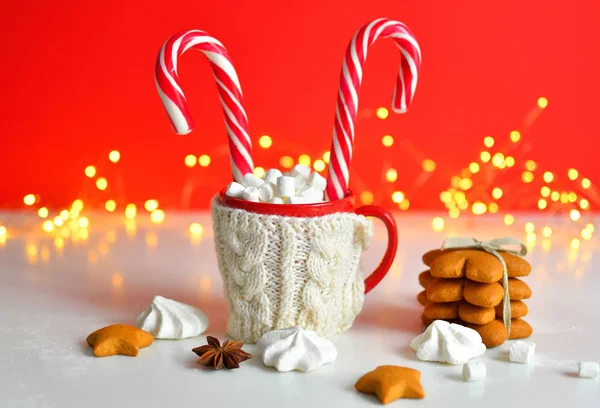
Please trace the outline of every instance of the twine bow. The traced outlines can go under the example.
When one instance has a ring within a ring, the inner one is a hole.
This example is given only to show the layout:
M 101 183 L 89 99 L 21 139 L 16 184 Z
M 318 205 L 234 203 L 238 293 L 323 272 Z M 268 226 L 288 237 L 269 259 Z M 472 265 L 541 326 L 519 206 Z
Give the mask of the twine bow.
M 507 266 L 503 258 L 498 251 L 507 252 L 519 256 L 525 256 L 527 253 L 527 248 L 522 242 L 515 238 L 508 237 L 495 239 L 488 241 L 480 241 L 474 238 L 466 237 L 452 237 L 444 239 L 441 249 L 480 249 L 496 257 L 501 262 L 503 269 L 503 285 L 504 289 L 503 318 L 503 322 L 507 329 L 508 336 L 510 336 L 511 322 L 511 310 L 508 283 L 508 273 Z

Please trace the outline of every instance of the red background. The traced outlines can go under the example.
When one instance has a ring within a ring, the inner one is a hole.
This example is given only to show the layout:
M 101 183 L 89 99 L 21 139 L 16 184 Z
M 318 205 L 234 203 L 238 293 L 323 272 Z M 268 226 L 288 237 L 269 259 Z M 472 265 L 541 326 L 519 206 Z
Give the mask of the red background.
M 484 135 L 506 141 L 511 130 L 519 127 L 540 96 L 548 97 L 549 106 L 523 140 L 532 145 L 527 156 L 563 178 L 571 165 L 593 181 L 599 180 L 597 103 L 600 86 L 600 2 L 589 0 L 570 3 L 512 0 L 497 2 L 465 1 L 323 1 L 275 2 L 231 0 L 226 2 L 176 1 L 108 1 L 98 2 L 5 2 L 0 18 L 2 94 L 0 132 L 3 154 L 0 163 L 0 205 L 21 206 L 24 193 L 39 193 L 43 205 L 65 206 L 93 184 L 82 175 L 86 165 L 95 163 L 111 184 L 107 191 L 93 193 L 99 202 L 114 196 L 114 173 L 119 171 L 124 182 L 124 200 L 136 202 L 157 197 L 165 207 L 178 207 L 184 183 L 192 177 L 205 186 L 192 195 L 192 206 L 207 207 L 210 195 L 230 180 L 227 154 L 219 156 L 214 152 L 226 139 L 217 93 L 207 62 L 200 53 L 185 54 L 179 73 L 198 126 L 188 137 L 173 134 L 155 89 L 152 67 L 159 47 L 173 32 L 200 27 L 220 39 L 229 50 L 242 83 L 255 149 L 255 165 L 275 167 L 281 154 L 316 156 L 329 148 L 341 60 L 349 39 L 362 24 L 381 15 L 405 22 L 418 37 L 423 55 L 423 67 L 414 102 L 406 116 L 392 115 L 385 122 L 372 117 L 359 121 L 352 173 L 354 188 L 375 191 L 378 202 L 391 203 L 387 190 L 380 187 L 383 166 L 395 166 L 401 177 L 389 188 L 407 191 L 413 208 L 443 208 L 438 197 L 454 173 L 478 157 Z M 370 52 L 360 102 L 361 109 L 388 108 L 400 55 L 392 44 L 382 40 Z M 199 155 L 210 151 L 214 161 L 209 168 L 186 168 L 182 160 L 187 153 Z M 437 170 L 425 184 L 414 187 L 424 157 L 436 160 Z M 113 148 L 122 153 L 122 161 L 110 168 L 104 156 Z M 270 150 L 258 149 L 258 136 L 271 134 L 274 144 Z M 393 147 L 385 150 L 378 140 L 388 132 L 397 138 Z M 518 183 L 520 172 L 514 172 L 510 182 Z M 525 205 L 535 208 L 536 199 Z

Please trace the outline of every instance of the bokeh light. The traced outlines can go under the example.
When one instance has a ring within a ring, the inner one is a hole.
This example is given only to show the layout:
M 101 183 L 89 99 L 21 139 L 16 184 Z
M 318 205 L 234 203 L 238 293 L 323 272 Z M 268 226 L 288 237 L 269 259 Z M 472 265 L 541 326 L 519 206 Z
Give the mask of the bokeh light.
M 192 235 L 196 235 L 196 236 L 204 234 L 203 233 L 204 229 L 202 225 L 198 223 L 191 223 L 189 227 L 189 230 Z
M 272 145 L 272 139 L 271 137 L 267 135 L 264 135 L 259 138 L 259 144 L 261 148 L 267 149 L 271 147 Z
M 294 165 L 294 161 L 292 157 L 288 156 L 282 156 L 279 161 L 280 166 L 285 169 L 289 169 L 293 167 Z
M 191 154 L 188 154 L 184 159 L 185 166 L 191 168 L 195 166 L 197 161 L 195 156 Z
M 119 151 L 115 150 L 114 150 L 109 153 L 109 159 L 112 163 L 116 163 L 119 162 L 121 156 Z
M 102 177 L 96 180 L 96 187 L 102 191 L 107 189 L 108 183 L 106 179 Z
M 548 106 L 548 99 L 544 97 L 539 97 L 541 98 L 538 98 L 537 104 L 539 108 L 544 109 Z
M 436 167 L 436 163 L 433 160 L 429 159 L 424 159 L 422 163 L 422 169 L 426 172 L 431 172 L 435 171 Z
M 90 165 L 86 167 L 84 171 L 85 175 L 89 178 L 93 178 L 96 174 L 96 170 L 95 166 L 91 165 Z
M 494 147 L 493 146 L 495 142 L 494 138 L 490 136 L 486 136 L 484 139 L 484 146 L 488 148 Z
M 113 212 L 115 211 L 117 206 L 115 200 L 114 200 L 110 199 L 112 200 L 107 200 L 105 203 L 105 209 L 109 212 Z
M 301 154 L 298 159 L 298 163 L 302 165 L 309 166 L 310 168 L 311 163 L 311 159 L 309 155 L 305 154 Z
M 386 147 L 390 147 L 394 144 L 394 140 L 393 136 L 389 135 L 384 135 L 381 140 L 382 145 Z
M 25 205 L 30 206 L 36 203 L 36 198 L 34 194 L 28 194 L 24 196 L 23 201 Z
M 165 218 L 165 212 L 161 209 L 157 209 L 153 211 L 152 210 L 150 217 L 152 222 L 156 224 L 159 224 L 163 222 Z
M 259 166 L 255 167 L 253 172 L 255 176 L 261 178 L 263 177 L 265 173 L 265 169 L 263 167 Z
M 39 208 L 37 213 L 40 218 L 47 218 L 49 214 L 49 210 L 45 207 L 40 207 L 42 208 Z
M 325 162 L 323 160 L 319 159 L 318 159 L 314 161 L 313 166 L 314 170 L 318 172 L 321 172 L 325 170 L 326 166 Z
M 209 155 L 205 154 L 202 155 L 198 157 L 198 164 L 202 167 L 207 167 L 209 166 L 211 162 L 211 158 Z
M 434 217 L 432 221 L 432 227 L 434 231 L 439 232 L 439 231 L 443 231 L 445 222 L 444 222 L 443 218 L 439 217 Z
M 392 168 L 391 168 L 386 171 L 386 175 L 385 176 L 387 181 L 390 182 L 394 182 L 396 181 L 398 177 L 398 173 L 396 169 Z
M 515 143 L 519 142 L 520 138 L 521 140 L 521 135 L 519 131 L 515 130 L 514 130 L 510 132 L 510 140 Z
M 135 204 L 131 203 L 127 205 L 125 209 L 125 217 L 130 220 L 134 219 L 136 217 L 137 213 L 137 207 Z
M 389 112 L 387 108 L 383 107 L 379 107 L 376 111 L 376 116 L 380 119 L 384 120 L 385 119 L 389 116 Z
M 401 203 L 405 198 L 405 196 L 403 192 L 399 191 L 395 191 L 392 195 L 392 201 L 395 203 Z
M 359 196 L 361 204 L 365 205 L 369 205 L 373 203 L 374 197 L 372 192 L 368 191 L 362 191 Z
M 144 208 L 149 212 L 155 211 L 159 207 L 159 203 L 158 200 L 154 199 L 148 199 L 144 204 Z

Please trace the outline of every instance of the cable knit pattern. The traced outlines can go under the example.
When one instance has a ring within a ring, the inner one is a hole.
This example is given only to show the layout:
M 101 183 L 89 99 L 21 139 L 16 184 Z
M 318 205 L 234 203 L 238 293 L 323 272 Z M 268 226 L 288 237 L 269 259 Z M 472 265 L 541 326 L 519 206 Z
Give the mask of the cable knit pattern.
M 259 214 L 223 206 L 216 197 L 212 204 L 213 225 L 217 255 L 229 309 L 228 334 L 237 340 L 255 344 L 265 332 L 295 326 L 314 331 L 323 336 L 340 333 L 350 328 L 356 316 L 361 310 L 364 298 L 364 279 L 359 267 L 361 252 L 367 248 L 372 236 L 372 223 L 363 216 L 352 213 L 338 213 L 319 217 L 303 218 Z

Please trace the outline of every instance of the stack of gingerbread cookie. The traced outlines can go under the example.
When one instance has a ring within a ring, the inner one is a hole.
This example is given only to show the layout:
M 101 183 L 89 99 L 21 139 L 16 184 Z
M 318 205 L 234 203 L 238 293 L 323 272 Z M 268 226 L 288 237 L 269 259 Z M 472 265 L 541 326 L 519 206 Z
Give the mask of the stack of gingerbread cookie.
M 504 289 L 502 285 L 503 269 L 500 260 L 485 251 L 474 249 L 459 249 L 457 250 L 432 250 L 423 255 L 423 261 L 430 269 L 419 274 L 419 282 L 424 289 L 417 297 L 419 302 L 424 305 L 423 322 L 428 325 L 435 320 L 445 320 L 466 325 L 480 333 L 486 347 L 496 347 L 506 340 L 507 330 L 502 321 L 503 313 Z M 500 252 L 507 266 L 509 281 L 509 292 L 511 307 L 511 328 L 510 339 L 519 339 L 529 337 L 532 333 L 532 327 L 522 318 L 529 312 L 523 300 L 531 297 L 532 293 L 528 285 L 519 278 L 527 276 L 531 271 L 531 265 L 521 257 L 505 252 Z

